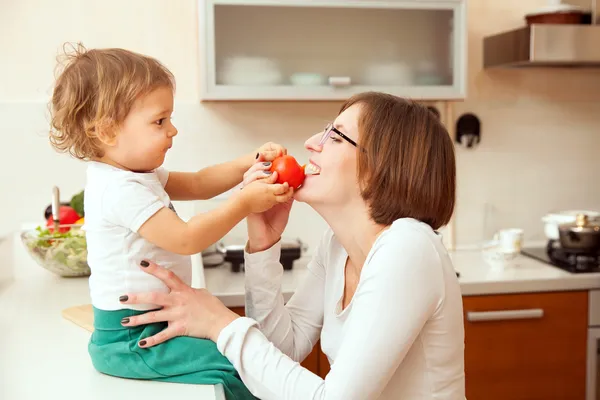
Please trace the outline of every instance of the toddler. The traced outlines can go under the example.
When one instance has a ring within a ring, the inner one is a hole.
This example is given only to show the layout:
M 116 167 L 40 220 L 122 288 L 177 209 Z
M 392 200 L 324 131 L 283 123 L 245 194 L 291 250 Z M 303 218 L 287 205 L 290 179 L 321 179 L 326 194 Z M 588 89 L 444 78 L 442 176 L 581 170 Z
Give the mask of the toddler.
M 88 162 L 84 204 L 88 259 L 91 270 L 89 285 L 94 314 L 94 329 L 88 348 L 94 367 L 100 372 L 118 377 L 201 384 L 222 384 L 228 399 L 254 398 L 228 360 L 221 355 L 212 341 L 180 336 L 152 348 L 140 348 L 138 342 L 164 329 L 166 323 L 127 328 L 121 325 L 122 319 L 157 309 L 156 305 L 123 305 L 118 298 L 124 293 L 169 291 L 162 282 L 139 268 L 142 259 L 152 259 L 191 285 L 191 255 L 198 253 L 217 241 L 250 213 L 263 211 L 290 198 L 288 184 L 274 184 L 270 179 L 255 182 L 243 188 L 222 205 L 209 212 L 196 215 L 187 222 L 178 217 L 170 200 L 190 200 L 211 198 L 230 189 L 242 181 L 244 172 L 256 162 L 269 161 L 286 151 L 280 146 L 269 142 L 247 156 L 193 173 L 167 171 L 161 166 L 177 132 L 170 118 L 173 110 L 174 78 L 167 68 L 155 59 L 122 49 L 86 49 L 79 45 L 67 55 L 66 66 L 56 81 L 51 102 L 52 114 L 50 140 L 54 147 Z

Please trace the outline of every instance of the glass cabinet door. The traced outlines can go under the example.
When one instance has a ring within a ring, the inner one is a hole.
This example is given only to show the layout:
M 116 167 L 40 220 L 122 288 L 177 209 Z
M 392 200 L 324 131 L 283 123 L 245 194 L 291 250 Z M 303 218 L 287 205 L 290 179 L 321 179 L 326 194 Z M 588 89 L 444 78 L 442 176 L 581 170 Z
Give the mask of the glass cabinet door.
M 458 26 L 464 26 L 464 3 L 460 1 L 433 2 L 429 1 L 317 1 L 277 1 L 213 1 L 205 11 L 207 16 L 206 33 L 206 87 L 217 97 L 257 99 L 343 99 L 354 93 L 366 90 L 378 90 L 415 98 L 428 99 L 460 98 L 464 96 L 464 36 Z

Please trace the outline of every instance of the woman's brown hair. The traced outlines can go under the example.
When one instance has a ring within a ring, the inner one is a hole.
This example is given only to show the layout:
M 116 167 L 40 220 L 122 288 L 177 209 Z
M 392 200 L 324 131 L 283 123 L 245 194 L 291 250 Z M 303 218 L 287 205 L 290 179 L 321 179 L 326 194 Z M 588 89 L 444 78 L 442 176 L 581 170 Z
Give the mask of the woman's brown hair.
M 80 44 L 72 45 L 66 44 L 64 54 L 65 62 L 64 68 L 56 80 L 50 105 L 51 121 L 50 142 L 57 151 L 68 152 L 78 159 L 91 159 L 103 156 L 100 146 L 99 135 L 111 132 L 123 121 L 131 109 L 136 99 L 149 93 L 158 87 L 165 86 L 175 90 L 175 81 L 172 73 L 156 59 L 120 48 L 96 49 L 87 50 Z
M 447 131 L 438 117 L 424 105 L 384 93 L 367 92 L 353 96 L 342 105 L 340 113 L 355 104 L 361 105 L 361 110 L 358 123 L 359 134 L 358 147 L 358 178 L 362 196 L 369 206 L 372 219 L 378 224 L 389 225 L 396 219 L 410 217 L 428 224 L 435 230 L 449 223 L 454 210 L 456 193 L 456 170 L 454 146 Z

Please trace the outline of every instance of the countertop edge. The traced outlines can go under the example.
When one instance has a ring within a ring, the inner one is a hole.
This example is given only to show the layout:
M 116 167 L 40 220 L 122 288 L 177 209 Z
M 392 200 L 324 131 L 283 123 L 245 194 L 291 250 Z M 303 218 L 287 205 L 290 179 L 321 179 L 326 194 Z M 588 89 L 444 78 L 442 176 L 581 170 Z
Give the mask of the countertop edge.
M 593 290 L 600 289 L 600 277 L 590 276 L 587 280 L 584 276 L 580 279 L 577 277 L 572 278 L 554 279 L 516 281 L 482 282 L 465 282 L 461 283 L 461 292 L 463 296 L 491 295 L 502 294 L 533 293 L 563 291 Z

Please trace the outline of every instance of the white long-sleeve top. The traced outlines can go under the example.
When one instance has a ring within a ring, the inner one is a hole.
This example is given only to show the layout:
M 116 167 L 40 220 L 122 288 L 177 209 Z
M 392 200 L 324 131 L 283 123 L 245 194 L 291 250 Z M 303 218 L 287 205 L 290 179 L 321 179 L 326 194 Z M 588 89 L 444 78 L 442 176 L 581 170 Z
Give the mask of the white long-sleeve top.
M 349 305 L 342 311 L 345 265 L 348 255 L 330 230 L 324 235 L 314 257 L 309 264 L 307 276 L 286 305 L 281 294 L 282 267 L 279 262 L 280 248 L 277 244 L 267 251 L 245 255 L 246 317 L 237 319 L 222 330 L 217 342 L 218 349 L 231 361 L 252 393 L 262 399 L 340 399 L 465 400 L 464 355 L 464 334 L 461 291 L 452 264 L 440 237 L 428 225 L 407 217 L 396 221 L 377 238 L 365 261 L 356 291 Z M 324 380 L 299 364 L 311 351 L 320 336 L 322 348 L 331 365 L 331 370 Z

